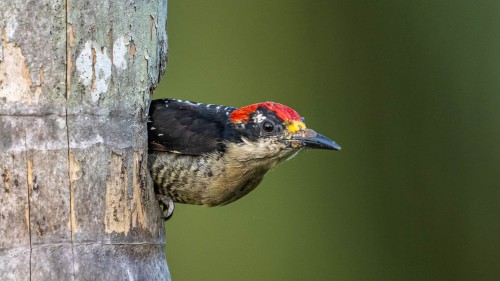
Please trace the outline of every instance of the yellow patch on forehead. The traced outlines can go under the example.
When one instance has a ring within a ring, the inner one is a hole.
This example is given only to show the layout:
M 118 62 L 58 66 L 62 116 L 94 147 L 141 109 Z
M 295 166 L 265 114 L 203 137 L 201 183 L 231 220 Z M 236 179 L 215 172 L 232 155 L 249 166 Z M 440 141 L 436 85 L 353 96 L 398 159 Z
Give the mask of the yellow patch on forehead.
M 289 132 L 294 133 L 298 132 L 298 131 L 306 129 L 306 127 L 304 123 L 300 121 L 292 120 L 294 121 L 291 121 L 286 124 L 286 128 Z

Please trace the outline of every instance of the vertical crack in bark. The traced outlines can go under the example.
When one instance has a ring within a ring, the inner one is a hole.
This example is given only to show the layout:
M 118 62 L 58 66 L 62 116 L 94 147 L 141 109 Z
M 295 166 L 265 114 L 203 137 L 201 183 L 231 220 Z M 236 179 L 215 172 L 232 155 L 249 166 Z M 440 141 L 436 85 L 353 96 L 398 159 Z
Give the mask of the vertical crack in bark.
M 30 159 L 29 160 L 27 141 L 27 129 L 25 129 L 25 140 L 24 138 L 25 153 L 27 177 L 26 176 L 27 188 L 27 203 L 28 207 L 27 216 L 27 222 L 29 238 L 29 280 L 31 281 L 32 279 L 32 246 L 31 223 L 31 188 L 32 182 L 29 181 L 32 180 L 31 172 L 32 174 L 32 163 Z
M 69 22 L 69 10 L 70 0 L 66 0 L 66 58 L 66 95 L 65 118 L 66 126 L 67 148 L 67 165 L 69 186 L 70 208 L 69 212 L 70 216 L 69 220 L 70 220 L 71 243 L 72 261 L 72 279 L 75 280 L 75 264 L 74 241 L 74 231 L 73 227 L 75 223 L 74 204 L 74 184 L 71 178 L 71 163 L 70 159 L 71 155 L 70 144 L 70 135 L 68 120 L 68 102 L 70 97 L 71 87 L 71 69 L 72 65 L 71 56 L 71 49 L 73 42 L 73 32 L 71 24 Z
M 110 48 L 110 53 L 111 65 L 114 65 L 114 52 L 113 33 L 113 21 L 109 21 L 108 42 L 109 40 Z M 109 85 L 109 89 L 108 92 L 110 96 L 112 96 L 114 92 L 114 75 L 110 75 Z

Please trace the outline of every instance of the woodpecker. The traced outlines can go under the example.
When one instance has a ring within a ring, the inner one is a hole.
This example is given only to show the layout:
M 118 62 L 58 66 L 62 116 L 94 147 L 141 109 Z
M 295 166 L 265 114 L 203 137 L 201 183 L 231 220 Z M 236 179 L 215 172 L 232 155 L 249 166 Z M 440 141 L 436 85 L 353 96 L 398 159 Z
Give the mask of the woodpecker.
M 328 138 L 306 127 L 302 117 L 294 110 L 284 105 L 273 102 L 262 102 L 239 108 L 173 99 L 152 100 L 149 111 L 148 132 L 149 155 L 148 162 L 156 193 L 166 214 L 165 220 L 172 215 L 174 202 L 210 206 L 216 206 L 228 204 L 244 196 L 258 186 L 267 172 L 281 162 L 291 158 L 304 148 L 340 150 L 340 146 Z

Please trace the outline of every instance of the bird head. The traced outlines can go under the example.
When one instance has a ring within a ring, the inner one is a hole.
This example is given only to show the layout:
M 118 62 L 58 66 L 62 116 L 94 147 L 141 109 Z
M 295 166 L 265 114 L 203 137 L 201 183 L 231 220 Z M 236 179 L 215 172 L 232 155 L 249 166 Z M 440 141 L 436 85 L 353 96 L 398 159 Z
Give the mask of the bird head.
M 230 121 L 236 128 L 242 140 L 247 144 L 253 144 L 252 149 L 258 154 L 259 150 L 263 153 L 270 153 L 275 152 L 278 158 L 287 158 L 286 155 L 292 155 L 296 152 L 304 148 L 340 150 L 340 146 L 330 139 L 306 127 L 304 120 L 296 111 L 284 105 L 273 102 L 263 102 L 254 104 L 237 109 L 231 112 L 229 116 Z

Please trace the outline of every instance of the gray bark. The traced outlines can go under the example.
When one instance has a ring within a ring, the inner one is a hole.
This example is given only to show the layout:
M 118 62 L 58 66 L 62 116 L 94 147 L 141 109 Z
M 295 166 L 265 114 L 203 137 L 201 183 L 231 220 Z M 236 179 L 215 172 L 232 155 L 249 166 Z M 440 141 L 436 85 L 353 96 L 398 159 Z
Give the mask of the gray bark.
M 162 217 L 147 170 L 147 141 L 145 117 L 151 93 L 164 72 L 167 59 L 166 0 L 145 1 L 137 0 L 91 0 L 77 1 L 45 0 L 2 0 L 0 7 L 0 280 L 170 280 L 165 257 L 165 238 Z

